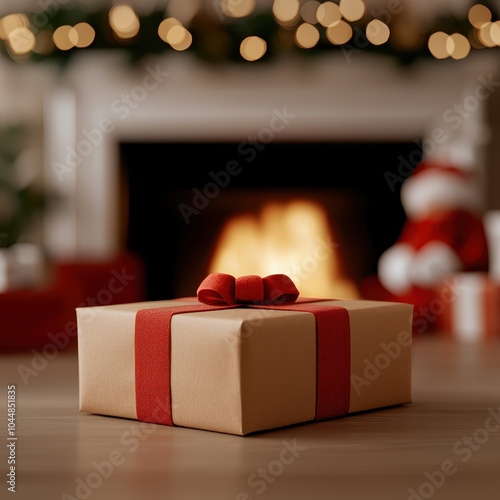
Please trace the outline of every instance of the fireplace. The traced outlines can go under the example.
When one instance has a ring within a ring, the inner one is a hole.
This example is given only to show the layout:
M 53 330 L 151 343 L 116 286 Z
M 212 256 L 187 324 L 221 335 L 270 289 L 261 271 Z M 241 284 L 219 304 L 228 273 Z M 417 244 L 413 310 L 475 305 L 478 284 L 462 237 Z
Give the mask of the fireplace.
M 273 231 L 282 232 L 280 226 L 285 207 L 301 205 L 323 211 L 330 232 L 316 237 L 306 235 L 310 240 L 317 238 L 318 255 L 326 255 L 328 245 L 338 267 L 329 279 L 357 284 L 367 275 L 374 272 L 379 254 L 396 240 L 405 219 L 399 196 L 399 184 L 391 185 L 386 178 L 387 171 L 396 172 L 402 157 L 409 158 L 416 150 L 415 142 L 272 142 L 265 145 L 248 162 L 238 151 L 239 144 L 235 142 L 170 142 L 129 141 L 119 144 L 122 182 L 122 234 L 124 247 L 140 255 L 144 262 L 147 276 L 147 299 L 154 300 L 169 297 L 192 296 L 202 278 L 211 271 L 223 231 L 232 221 L 245 232 L 241 221 L 253 221 L 253 230 L 265 211 L 274 206 L 278 223 Z M 316 265 L 311 261 L 314 250 L 285 259 L 292 249 L 294 238 L 282 248 L 283 254 L 278 256 L 274 245 L 274 264 L 268 267 L 262 265 L 271 246 L 268 235 L 267 244 L 261 239 L 239 249 L 233 247 L 232 260 L 241 258 L 253 243 L 253 264 L 245 274 L 253 274 L 255 269 L 286 273 L 307 287 L 309 277 Z M 312 225 L 303 212 L 300 221 L 290 224 L 301 233 Z M 214 270 L 247 269 L 227 265 Z M 331 293 L 337 293 L 339 283 L 332 283 Z M 337 295 L 348 294 L 345 285 Z
M 333 229 L 341 233 L 345 272 L 355 280 L 375 271 L 377 256 L 396 239 L 405 218 L 399 200 L 399 180 L 391 191 L 384 173 L 390 172 L 401 178 L 410 174 L 406 165 L 401 172 L 399 156 L 407 159 L 417 150 L 416 141 L 423 141 L 426 156 L 439 156 L 478 161 L 473 167 L 484 173 L 487 100 L 481 100 L 473 113 L 460 123 L 450 119 L 450 112 L 469 102 L 480 77 L 487 79 L 493 65 L 488 60 L 476 59 L 468 64 L 431 63 L 403 69 L 379 58 L 359 55 L 348 61 L 341 55 L 320 57 L 306 63 L 290 58 L 267 65 L 232 65 L 217 68 L 201 65 L 184 54 L 161 55 L 132 68 L 110 54 L 82 54 L 72 67 L 71 76 L 46 95 L 44 130 L 44 186 L 59 201 L 44 213 L 43 238 L 47 254 L 52 260 L 107 260 L 128 247 L 144 256 L 149 273 L 149 298 L 192 294 L 198 281 L 210 267 L 218 236 L 231 215 L 238 216 L 244 208 L 255 219 L 270 199 L 284 203 L 305 198 L 324 210 Z M 193 214 L 188 225 L 180 218 L 178 204 L 192 204 L 194 188 L 202 190 L 214 180 L 209 175 L 228 168 L 229 161 L 240 161 L 244 169 L 197 214 Z M 169 75 L 154 89 L 138 92 L 150 68 L 157 68 Z M 278 112 L 293 117 L 270 138 Z M 115 105 L 126 95 L 140 96 L 127 108 Z M 152 217 L 158 232 L 151 236 L 143 226 Z M 256 136 L 259 144 L 241 151 L 241 141 L 251 142 Z M 258 153 L 252 161 L 248 150 L 253 148 Z M 76 165 L 74 151 L 81 152 Z M 165 244 L 162 230 L 171 243 Z

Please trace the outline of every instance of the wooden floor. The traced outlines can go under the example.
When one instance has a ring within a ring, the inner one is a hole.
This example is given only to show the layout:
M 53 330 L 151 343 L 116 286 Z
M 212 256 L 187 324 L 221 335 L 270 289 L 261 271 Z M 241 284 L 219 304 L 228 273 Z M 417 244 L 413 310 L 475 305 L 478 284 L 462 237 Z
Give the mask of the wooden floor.
M 414 345 L 414 379 L 412 404 L 242 437 L 177 427 L 173 428 L 122 419 L 83 414 L 78 411 L 78 366 L 75 352 L 62 352 L 45 365 L 31 354 L 2 356 L 0 360 L 2 425 L 3 440 L 0 467 L 3 476 L 0 498 L 15 498 L 24 500 L 117 499 L 231 500 L 256 499 L 287 500 L 414 499 L 487 500 L 500 499 L 500 342 L 476 345 L 460 345 L 441 336 L 416 337 Z M 16 384 L 16 496 L 8 496 L 7 431 L 7 387 Z

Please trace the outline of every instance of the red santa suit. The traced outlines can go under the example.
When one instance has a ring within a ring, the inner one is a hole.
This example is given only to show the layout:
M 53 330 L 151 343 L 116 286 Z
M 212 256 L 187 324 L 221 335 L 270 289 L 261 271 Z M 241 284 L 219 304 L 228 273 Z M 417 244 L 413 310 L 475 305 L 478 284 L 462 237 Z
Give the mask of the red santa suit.
M 447 276 L 455 272 L 478 271 L 488 271 L 488 246 L 482 219 L 479 213 L 480 201 L 477 196 L 478 190 L 469 171 L 446 165 L 423 162 L 404 183 L 401 190 L 401 200 L 407 216 L 407 221 L 396 243 L 382 254 L 378 263 L 378 276 L 381 284 L 389 293 L 388 299 L 414 304 L 415 321 L 422 316 L 426 318 L 426 326 L 431 327 L 433 323 L 433 315 L 427 310 L 432 300 L 437 299 L 437 288 Z

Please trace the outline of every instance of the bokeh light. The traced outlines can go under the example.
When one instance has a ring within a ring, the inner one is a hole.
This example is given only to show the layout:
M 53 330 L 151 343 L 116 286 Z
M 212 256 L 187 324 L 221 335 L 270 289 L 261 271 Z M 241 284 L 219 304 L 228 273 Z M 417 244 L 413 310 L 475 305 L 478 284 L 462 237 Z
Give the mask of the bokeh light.
M 387 42 L 390 36 L 390 30 L 388 26 L 384 23 L 377 19 L 375 19 L 370 21 L 367 25 L 366 30 L 366 36 L 369 42 L 376 46 L 381 45 Z
M 317 20 L 322 26 L 327 28 L 338 21 L 342 20 L 342 14 L 341 14 L 339 6 L 335 3 L 331 1 L 326 1 L 318 6 L 317 13 L 316 11 Z
M 109 22 L 112 29 L 116 36 L 121 39 L 129 39 L 134 37 L 138 34 L 140 27 L 140 22 L 137 15 L 131 6 L 124 4 L 116 4 L 109 10 Z
M 344 19 L 348 21 L 353 22 L 360 20 L 363 16 L 365 12 L 365 3 L 361 0 L 340 0 L 339 5 L 339 9 Z
M 341 45 L 346 43 L 352 38 L 353 32 L 352 27 L 348 23 L 343 20 L 340 20 L 330 25 L 326 30 L 326 35 L 328 39 L 332 44 L 337 45 Z
M 491 21 L 492 17 L 492 14 L 489 8 L 484 5 L 480 4 L 475 4 L 469 9 L 468 14 L 468 19 L 472 26 L 479 29 L 485 24 Z
M 459 33 L 455 33 L 449 36 L 453 42 L 453 49 L 450 53 L 450 55 L 453 59 L 458 60 L 466 58 L 469 55 L 471 47 L 469 40 L 463 35 Z
M 87 47 L 91 45 L 95 38 L 95 31 L 91 25 L 85 22 L 76 24 L 74 27 L 72 27 L 68 34 L 69 39 L 74 46 L 79 48 L 83 48 Z
M 320 4 L 320 2 L 316 0 L 309 0 L 302 5 L 300 9 L 300 15 L 303 21 L 310 24 L 315 24 L 318 22 L 316 14 L 318 8 Z
M 250 15 L 254 12 L 255 8 L 255 0 L 221 0 L 220 5 L 222 11 L 226 16 L 234 18 L 239 18 L 246 17 Z
M 428 48 L 431 54 L 437 59 L 443 59 L 448 58 L 450 54 L 448 49 L 449 39 L 450 39 L 449 35 L 441 31 L 439 31 L 430 35 L 428 42 Z M 451 39 L 451 45 L 453 45 L 453 41 Z
M 489 48 L 494 47 L 500 44 L 500 26 L 497 20 L 496 22 L 488 22 L 484 24 L 476 31 L 478 39 L 483 46 Z
M 68 25 L 62 25 L 55 30 L 53 34 L 53 40 L 56 47 L 60 50 L 66 51 L 75 47 L 71 40 L 69 35 L 71 30 L 72 30 L 72 26 Z
M 266 41 L 261 38 L 257 36 L 250 36 L 245 38 L 240 45 L 240 55 L 246 60 L 251 62 L 259 59 L 263 57 L 267 49 L 267 45 Z
M 298 46 L 302 48 L 308 49 L 316 46 L 320 38 L 320 34 L 318 30 L 314 25 L 307 23 L 302 23 L 297 29 L 295 35 L 295 41 Z
M 11 51 L 16 55 L 25 55 L 30 53 L 33 49 L 35 47 L 36 41 L 35 37 L 33 33 L 29 28 L 25 27 L 16 27 L 9 32 L 7 41 L 8 41 Z
M 274 0 L 272 6 L 272 12 L 275 19 L 277 23 L 284 27 L 291 27 L 300 21 L 300 2 L 297 0 Z

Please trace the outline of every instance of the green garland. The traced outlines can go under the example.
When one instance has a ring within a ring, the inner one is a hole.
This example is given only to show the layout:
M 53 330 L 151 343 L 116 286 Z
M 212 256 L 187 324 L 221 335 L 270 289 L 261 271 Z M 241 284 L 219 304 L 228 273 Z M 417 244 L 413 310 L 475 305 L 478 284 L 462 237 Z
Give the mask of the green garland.
M 193 43 L 187 51 L 195 54 L 200 60 L 210 63 L 248 63 L 239 55 L 239 45 L 246 36 L 257 35 L 266 40 L 268 47 L 266 54 L 259 62 L 269 61 L 283 54 L 292 54 L 305 57 L 310 57 L 328 51 L 343 51 L 347 56 L 363 52 L 376 53 L 392 58 L 402 65 L 409 65 L 422 58 L 433 59 L 427 47 L 428 36 L 436 31 L 443 31 L 450 34 L 456 32 L 466 35 L 470 32 L 471 26 L 467 17 L 468 9 L 460 19 L 451 15 L 436 19 L 430 26 L 414 26 L 415 20 L 405 19 L 403 8 L 402 14 L 391 16 L 390 22 L 391 34 L 389 41 L 377 47 L 369 43 L 364 34 L 366 24 L 372 19 L 366 15 L 362 21 L 351 24 L 354 34 L 350 42 L 343 45 L 332 45 L 326 38 L 324 29 L 319 42 L 313 49 L 301 49 L 293 43 L 293 31 L 280 27 L 274 18 L 271 11 L 259 11 L 245 18 L 216 20 L 202 11 L 195 16 L 186 28 L 192 33 Z M 108 22 L 108 11 L 113 4 L 109 3 L 93 13 L 86 10 L 78 1 L 66 0 L 62 6 L 62 0 L 54 1 L 46 11 L 35 11 L 27 14 L 34 30 L 48 30 L 53 32 L 59 26 L 87 22 L 95 29 L 95 40 L 88 48 L 82 49 L 75 48 L 65 51 L 56 49 L 47 55 L 31 53 L 28 59 L 41 62 L 48 61 L 57 61 L 63 68 L 80 50 L 116 50 L 127 54 L 131 63 L 137 62 L 146 55 L 163 53 L 174 50 L 158 37 L 158 26 L 165 17 L 165 9 L 154 11 L 147 15 L 140 16 L 140 30 L 137 36 L 130 40 L 120 40 L 115 37 Z M 407 44 L 401 34 L 408 27 L 412 27 L 416 29 L 411 45 Z M 6 49 L 5 43 L 0 43 L 0 52 L 12 60 Z M 483 2 L 492 12 L 496 16 L 494 5 Z M 208 8 L 214 7 L 210 3 Z

